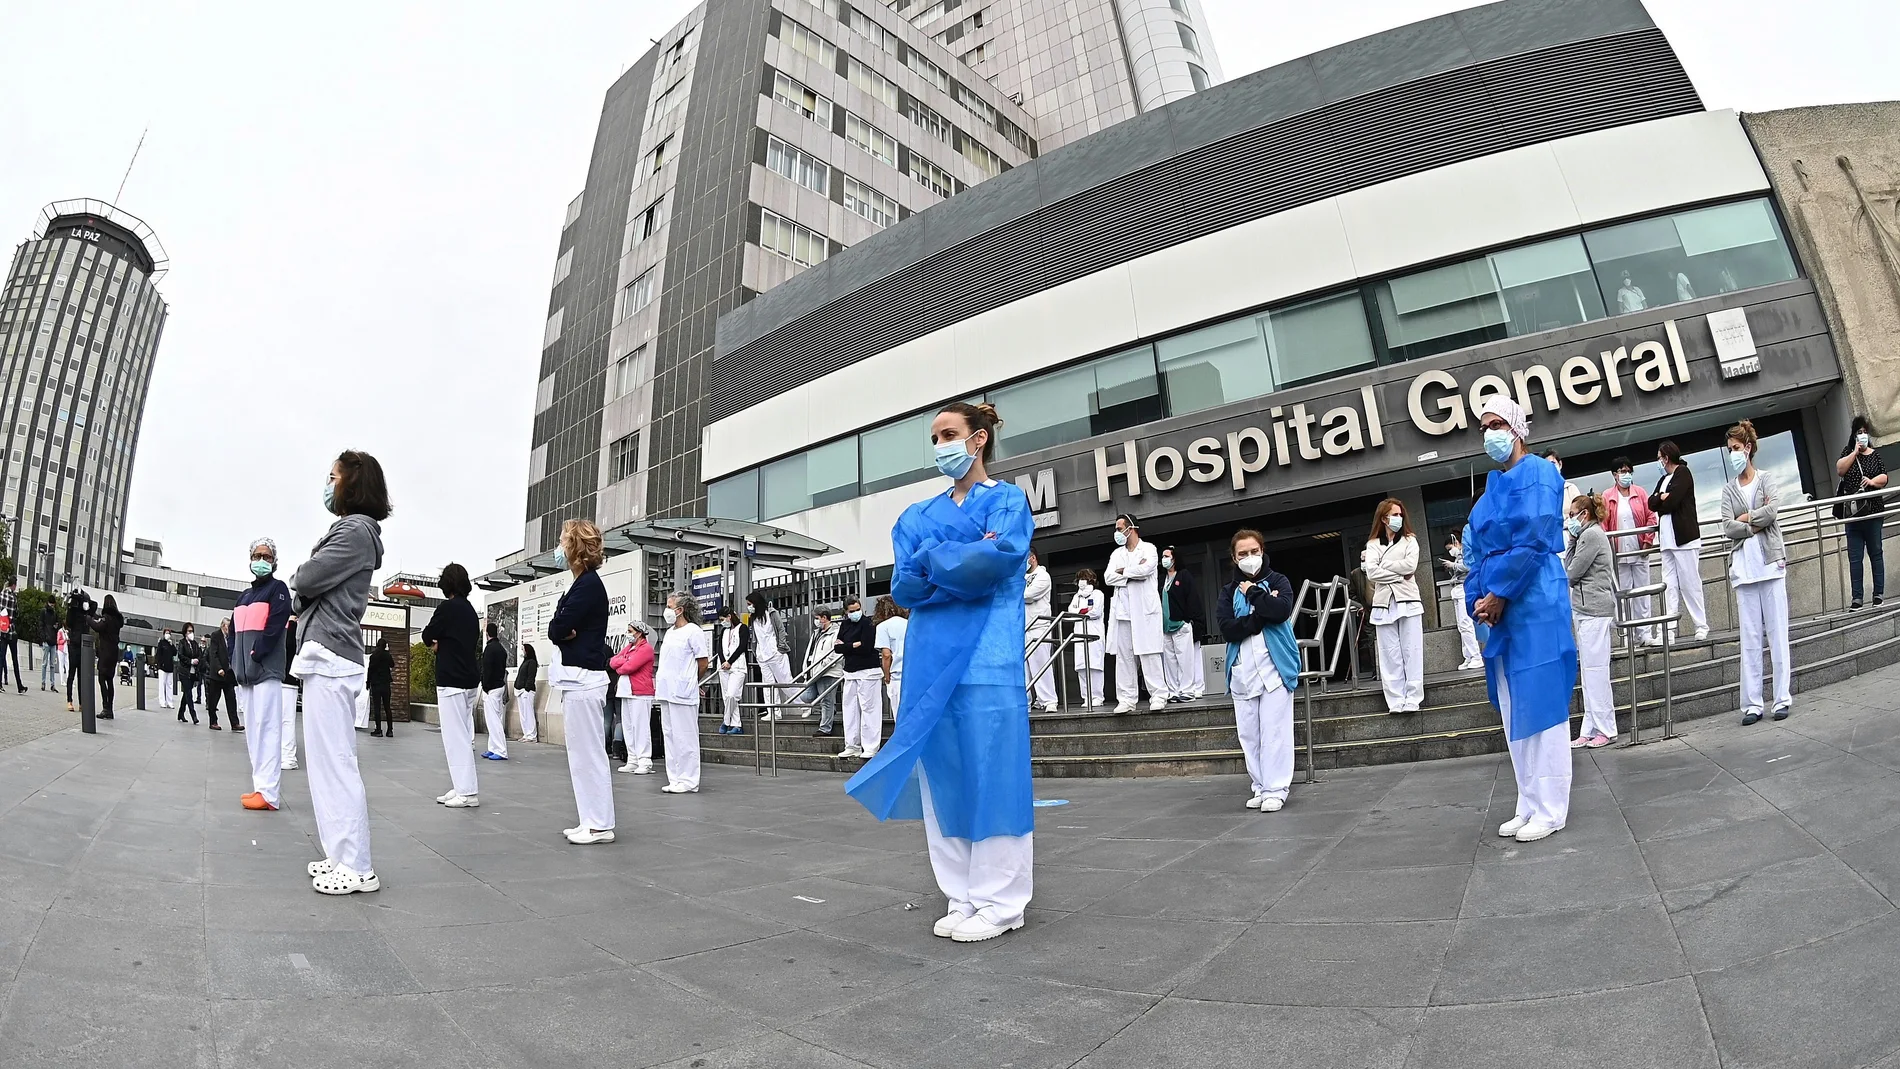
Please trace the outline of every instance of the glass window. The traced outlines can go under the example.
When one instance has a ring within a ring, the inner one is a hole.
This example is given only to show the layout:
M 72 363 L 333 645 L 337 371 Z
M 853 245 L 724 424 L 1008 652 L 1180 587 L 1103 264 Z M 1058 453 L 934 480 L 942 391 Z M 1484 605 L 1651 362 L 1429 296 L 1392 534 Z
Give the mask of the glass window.
M 1277 310 L 1263 317 L 1274 382 L 1279 389 L 1375 364 L 1375 354 L 1360 294 L 1355 290 Z
M 997 441 L 997 457 L 1013 456 L 1135 426 L 1161 418 L 1163 413 L 1153 350 L 1147 345 L 988 393 L 1006 421 Z
M 1400 359 L 1412 359 L 1504 337 L 1504 309 L 1487 260 L 1477 259 L 1435 268 L 1382 282 L 1374 288 L 1390 350 Z
M 898 209 L 894 200 L 881 194 L 854 178 L 846 176 L 844 190 L 844 208 L 882 227 L 887 227 L 897 221 Z
M 661 197 L 651 204 L 636 220 L 634 226 L 634 244 L 650 238 L 663 227 L 665 220 L 665 198 Z
M 760 244 L 762 248 L 804 266 L 809 266 L 825 261 L 828 250 L 827 240 L 822 235 L 783 218 L 770 211 L 763 211 Z
M 647 347 L 641 346 L 620 358 L 616 363 L 610 381 L 610 399 L 622 397 L 632 393 L 639 383 L 641 365 Z
M 973 89 L 960 83 L 956 83 L 954 94 L 959 103 L 984 125 L 993 127 L 997 125 L 997 117 L 995 109 L 989 104 Z
M 853 436 L 768 464 L 759 470 L 760 498 L 760 518 L 766 520 L 857 497 L 858 440 Z
M 848 78 L 851 84 L 894 109 L 899 105 L 897 86 L 870 67 L 853 57 L 848 62 Z
M 787 18 L 782 20 L 781 42 L 793 49 L 805 55 L 827 69 L 834 69 L 836 54 L 833 44 L 807 27 L 793 20 Z
M 967 135 L 959 134 L 958 151 L 986 178 L 995 177 L 1002 172 L 1002 161 L 996 154 Z
M 1198 38 L 1192 28 L 1185 23 L 1176 23 L 1182 47 L 1198 55 L 1199 51 Z
M 831 102 L 808 87 L 781 73 L 775 73 L 774 100 L 781 105 L 797 112 L 825 129 L 830 129 L 832 125 Z
M 935 192 L 942 197 L 948 197 L 953 194 L 955 187 L 953 178 L 945 171 L 913 151 L 909 156 L 910 174 L 916 181 Z
M 862 12 L 852 7 L 844 7 L 839 13 L 841 20 L 853 30 L 865 37 L 873 46 L 886 53 L 895 54 L 895 37 Z
M 1211 79 L 1205 69 L 1193 63 L 1188 63 L 1187 66 L 1195 93 L 1204 91 L 1211 85 Z
M 683 89 L 685 78 L 683 77 L 673 82 L 655 101 L 649 122 L 656 121 L 684 100 L 686 94 Z
M 820 194 L 829 195 L 829 169 L 826 165 L 776 137 L 770 137 L 768 141 L 767 163 L 768 169 Z
M 1186 15 L 1190 14 L 1185 0 L 1170 0 L 1170 5 L 1175 12 Z
M 1501 294 L 1508 336 L 1518 336 L 1574 325 L 1604 317 L 1606 312 L 1592 275 L 1587 255 L 1580 237 L 1570 236 L 1497 253 L 1488 257 Z
M 927 82 L 946 93 L 951 92 L 951 82 L 948 73 L 914 49 L 907 52 L 906 64 L 909 68 L 923 77 Z
M 906 96 L 901 109 L 902 113 L 926 133 L 941 141 L 948 142 L 951 138 L 951 125 L 942 115 L 918 101 L 913 97 Z
M 639 440 L 639 432 L 633 432 L 611 443 L 610 450 L 610 482 L 618 482 L 632 476 L 638 470 Z
M 928 478 L 936 475 L 934 451 L 928 438 L 936 412 L 925 412 L 861 433 L 859 439 L 861 493 L 868 494 Z
M 846 141 L 894 168 L 897 164 L 897 144 L 895 140 L 860 117 L 847 113 L 845 132 Z
M 1265 344 L 1260 333 L 1258 317 L 1251 316 L 1211 326 L 1158 342 L 1156 348 L 1161 374 L 1167 381 L 1170 414 L 1185 414 L 1272 392 L 1274 386 Z
M 758 469 L 751 469 L 723 479 L 707 484 L 707 512 L 710 517 L 757 521 L 759 517 Z
M 1711 207 L 1589 232 L 1584 235 L 1603 301 L 1618 315 L 1702 297 L 1790 280 L 1798 273 L 1769 201 L 1761 199 Z

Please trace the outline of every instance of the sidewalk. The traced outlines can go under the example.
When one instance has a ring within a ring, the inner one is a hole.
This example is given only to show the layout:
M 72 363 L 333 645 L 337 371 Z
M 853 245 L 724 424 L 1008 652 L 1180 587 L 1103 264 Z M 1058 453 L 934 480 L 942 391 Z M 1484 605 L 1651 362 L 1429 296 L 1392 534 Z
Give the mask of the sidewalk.
M 517 742 L 510 763 L 480 762 L 482 808 L 450 812 L 430 800 L 447 787 L 438 733 L 406 724 L 392 742 L 360 736 L 383 891 L 336 901 L 311 893 L 301 865 L 318 856 L 302 771 L 287 773 L 285 811 L 249 814 L 236 801 L 249 786 L 242 737 L 176 725 L 171 712 L 123 712 L 93 737 L 68 729 L 0 751 L 0 1064 L 28 1066 L 368 1066 L 737 1069 L 980 1067 L 1562 1067 L 1900 1067 L 1900 765 L 1899 668 L 1801 695 L 1792 720 L 1742 729 L 1733 717 L 1695 723 L 1682 741 L 1579 753 L 1570 827 L 1527 847 L 1494 836 L 1513 803 L 1509 765 L 1496 757 L 1330 772 L 1276 814 L 1250 814 L 1239 778 L 1038 782 L 1039 814 L 1036 900 L 1026 929 L 978 946 L 955 945 L 927 934 L 939 910 L 916 824 L 876 825 L 826 776 L 707 765 L 701 795 L 660 795 L 661 777 L 617 776 L 620 842 L 576 849 L 559 837 L 574 818 L 562 750 Z

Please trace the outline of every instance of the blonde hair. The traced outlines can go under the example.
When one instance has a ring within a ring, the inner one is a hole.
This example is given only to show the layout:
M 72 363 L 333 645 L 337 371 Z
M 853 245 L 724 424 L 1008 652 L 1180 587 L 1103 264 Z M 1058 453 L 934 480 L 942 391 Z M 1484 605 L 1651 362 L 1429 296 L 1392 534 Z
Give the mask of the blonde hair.
M 1755 456 L 1758 450 L 1759 438 L 1751 421 L 1744 419 L 1729 429 L 1726 435 L 1726 439 L 1742 443 L 1750 457 Z
M 595 568 L 604 562 L 603 540 L 600 530 L 592 521 L 584 519 L 569 519 L 563 525 L 560 537 L 561 548 L 565 551 L 570 565 L 579 564 L 586 568 Z
M 1606 516 L 1606 505 L 1601 497 L 1593 493 L 1579 494 L 1570 503 L 1570 509 L 1582 508 L 1590 522 L 1601 524 Z

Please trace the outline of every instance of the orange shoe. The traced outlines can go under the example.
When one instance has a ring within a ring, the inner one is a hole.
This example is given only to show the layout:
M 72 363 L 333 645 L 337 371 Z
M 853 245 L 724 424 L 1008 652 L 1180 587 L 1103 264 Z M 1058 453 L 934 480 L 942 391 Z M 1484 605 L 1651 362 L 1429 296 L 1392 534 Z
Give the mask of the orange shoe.
M 273 811 L 279 808 L 269 802 L 258 792 L 253 792 L 242 796 L 241 801 L 243 808 L 250 810 L 261 811 L 268 810 Z

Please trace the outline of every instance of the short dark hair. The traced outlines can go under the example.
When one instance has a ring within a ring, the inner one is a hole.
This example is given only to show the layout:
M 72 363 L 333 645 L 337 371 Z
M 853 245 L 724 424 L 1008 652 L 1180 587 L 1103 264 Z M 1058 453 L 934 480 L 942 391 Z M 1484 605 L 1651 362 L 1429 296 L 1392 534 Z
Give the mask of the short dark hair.
M 459 598 L 468 596 L 473 589 L 467 570 L 458 563 L 450 563 L 443 568 L 437 585 L 450 598 Z
M 1134 514 L 1126 512 L 1118 514 L 1114 519 L 1125 522 L 1129 528 L 1134 528 L 1138 529 L 1139 524 Z
M 1558 461 L 1562 459 L 1555 449 L 1547 449 L 1540 455 L 1547 460 Z
M 842 605 L 847 612 L 852 605 L 858 605 L 862 609 L 862 602 L 860 598 L 854 597 L 847 597 Z
M 392 512 L 382 468 L 376 458 L 366 452 L 345 449 L 335 460 L 341 474 L 334 492 L 334 512 L 340 516 L 362 514 L 378 521 L 386 519 Z
M 1873 426 L 1869 418 L 1861 414 L 1856 414 L 1851 421 L 1850 434 L 1867 433 L 1871 436 L 1875 434 Z
M 1680 463 L 1681 457 L 1680 447 L 1672 440 L 1665 440 L 1658 445 L 1657 450 L 1658 454 L 1670 463 Z
M 487 623 L 486 628 L 486 633 L 489 638 L 493 639 L 498 638 L 499 634 L 498 625 L 492 621 Z
M 1633 470 L 1634 466 L 1629 457 L 1625 456 L 1619 456 L 1613 459 L 1611 466 L 1612 473 L 1619 472 L 1627 468 Z

